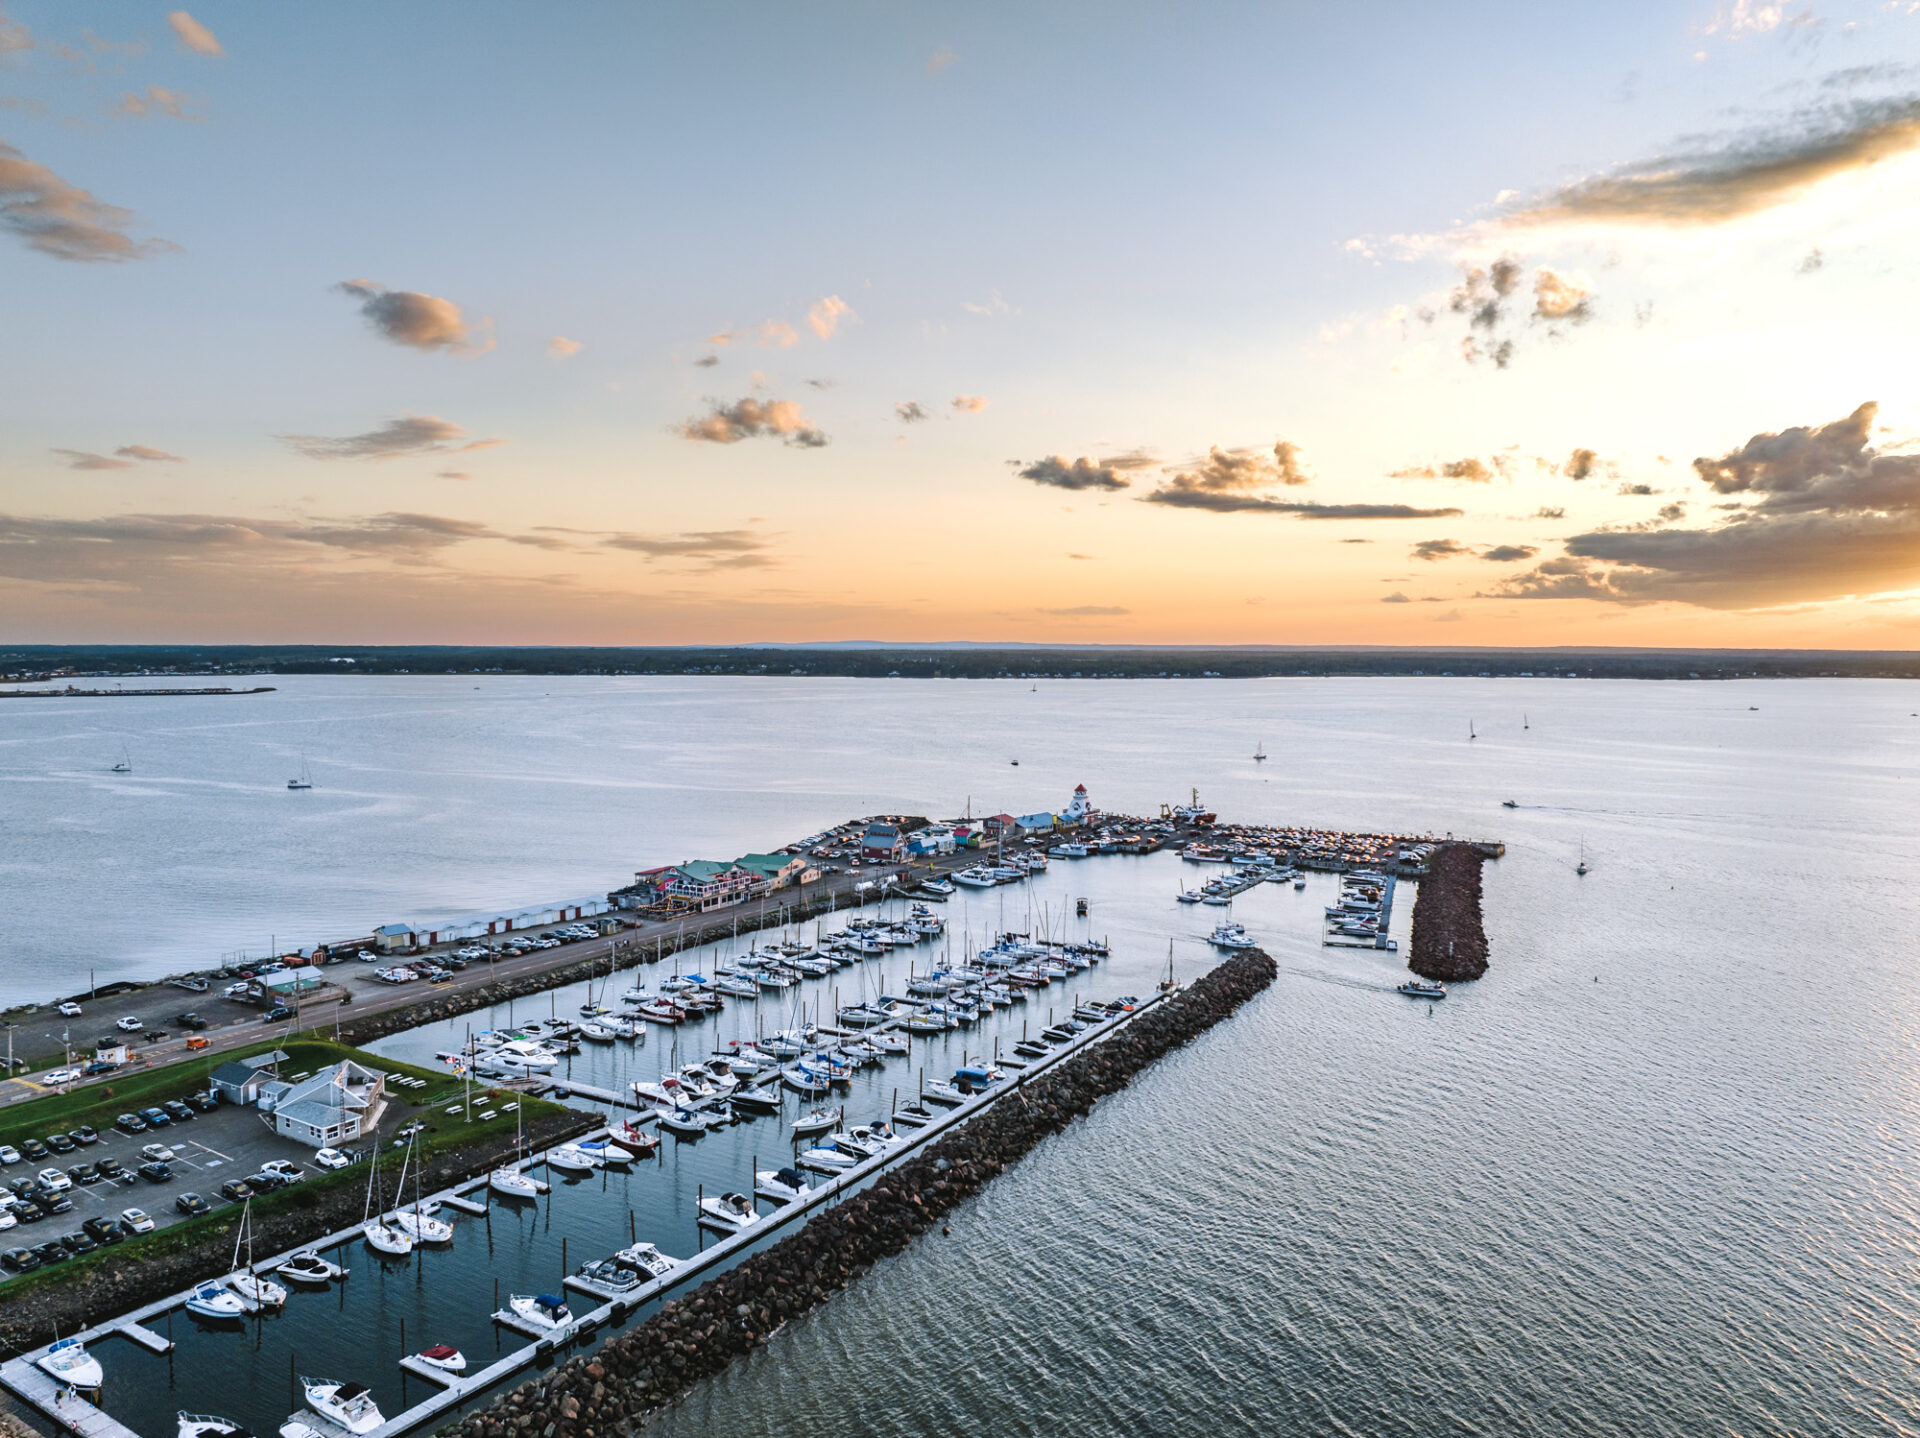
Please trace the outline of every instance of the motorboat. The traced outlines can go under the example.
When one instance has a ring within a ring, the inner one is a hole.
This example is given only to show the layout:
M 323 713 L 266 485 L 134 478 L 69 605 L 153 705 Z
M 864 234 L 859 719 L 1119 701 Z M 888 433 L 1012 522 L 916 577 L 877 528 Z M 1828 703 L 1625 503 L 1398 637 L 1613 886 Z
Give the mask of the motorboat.
M 1414 977 L 1397 986 L 1397 991 L 1405 996 L 1427 999 L 1444 999 L 1447 995 L 1447 991 L 1443 983 Z
M 494 1170 L 489 1176 L 488 1185 L 491 1192 L 505 1198 L 530 1200 L 536 1198 L 540 1190 L 537 1181 L 515 1166 L 503 1166 Z
M 844 1106 L 837 1105 L 831 1108 L 817 1108 L 793 1121 L 792 1130 L 795 1137 L 808 1137 L 826 1133 L 840 1124 L 844 1117 Z
M 1242 925 L 1235 923 L 1223 923 L 1215 928 L 1209 936 L 1209 940 L 1214 946 L 1229 950 L 1242 950 L 1254 948 L 1255 944 Z
M 853 1167 L 861 1160 L 861 1156 L 849 1150 L 840 1148 L 833 1139 L 829 1138 L 800 1152 L 795 1157 L 795 1166 L 827 1172 L 836 1172 Z
M 691 1091 L 685 1080 L 678 1073 L 667 1073 L 657 1083 L 638 1081 L 630 1083 L 630 1090 L 639 1098 L 660 1108 L 669 1108 L 694 1103 L 699 1096 Z
M 917 1102 L 894 1110 L 889 1121 L 897 1127 L 919 1128 L 933 1122 L 937 1115 Z
M 633 1118 L 622 1119 L 609 1130 L 609 1138 L 612 1144 L 635 1156 L 650 1156 L 658 1150 L 660 1140 L 657 1134 L 641 1127 Z
M 683 1261 L 663 1253 L 655 1244 L 640 1242 L 622 1250 L 614 1256 L 619 1263 L 636 1268 L 655 1280 L 664 1278 L 680 1266 Z
M 89 1353 L 80 1339 L 70 1337 L 55 1341 L 38 1361 L 36 1365 L 63 1385 L 84 1390 L 99 1389 L 105 1381 L 101 1364 Z
M 966 1101 L 969 1095 L 953 1084 L 942 1081 L 933 1081 L 925 1084 L 920 1094 L 921 1100 L 949 1107 L 957 1106 Z
M 547 1166 L 551 1169 L 570 1174 L 584 1174 L 593 1172 L 600 1166 L 596 1157 L 575 1144 L 566 1144 L 549 1151 L 546 1156 Z
M 782 1066 L 780 1072 L 781 1082 L 803 1097 L 820 1097 L 830 1092 L 830 1080 L 824 1071 L 807 1067 L 803 1062 L 798 1061 Z
M 359 1383 L 303 1377 L 301 1381 L 309 1409 L 352 1435 L 368 1435 L 385 1424 L 385 1420 L 367 1386 Z
M 756 1086 L 743 1086 L 730 1094 L 730 1102 L 734 1109 L 752 1115 L 777 1113 L 783 1105 L 784 1100 L 777 1085 L 764 1088 Z
M 993 887 L 999 881 L 985 869 L 979 866 L 975 866 L 956 872 L 951 876 L 952 882 L 966 887 L 981 888 Z
M 644 1285 L 648 1280 L 640 1271 L 616 1258 L 589 1261 L 580 1267 L 577 1276 L 605 1293 L 619 1295 L 630 1293 Z
M 805 1176 L 796 1169 L 788 1167 L 776 1170 L 758 1171 L 755 1176 L 755 1192 L 759 1195 L 783 1203 L 791 1202 L 806 1195 L 811 1190 Z
M 684 1139 L 697 1138 L 722 1121 L 718 1116 L 684 1106 L 661 1108 L 658 1112 L 658 1122 L 662 1128 L 675 1133 L 677 1137 Z
M 954 884 L 942 879 L 928 879 L 921 884 L 921 889 L 925 892 L 942 896 L 951 896 L 954 892 Z
M 698 1202 L 700 1224 L 725 1231 L 738 1231 L 759 1222 L 759 1216 L 751 1199 L 737 1192 L 729 1192 L 721 1195 L 703 1198 Z
M 1013 1044 L 1013 1052 L 1025 1058 L 1038 1058 L 1045 1057 L 1049 1051 L 1045 1045 L 1024 1039 Z
M 256 1438 L 253 1433 L 234 1420 L 214 1415 L 196 1414 L 182 1410 L 177 1413 L 177 1438 Z
M 1057 844 L 1048 850 L 1048 857 L 1053 858 L 1079 859 L 1088 857 L 1089 851 L 1085 844 L 1074 842 Z
M 591 1019 L 581 1025 L 582 1037 L 592 1042 L 612 1044 L 618 1036 L 616 1032 L 611 1026 L 596 1019 Z
M 466 1371 L 467 1363 L 463 1353 L 450 1345 L 442 1344 L 427 1348 L 414 1355 L 417 1360 L 431 1367 L 450 1373 L 460 1373 Z
M 869 1041 L 879 1048 L 885 1055 L 905 1055 L 911 1052 L 911 1042 L 905 1034 L 890 1031 L 874 1035 Z
M 676 1025 L 686 1018 L 686 1011 L 679 1006 L 663 999 L 652 999 L 635 1006 L 636 1015 L 649 1021 L 670 1025 Z
M 560 1056 L 544 1044 L 530 1039 L 512 1039 L 491 1050 L 485 1057 L 487 1062 L 508 1072 L 529 1073 L 549 1071 L 559 1066 Z
M 281 1277 L 293 1283 L 316 1286 L 325 1286 L 333 1281 L 348 1276 L 348 1269 L 323 1258 L 314 1250 L 306 1249 L 298 1252 L 274 1269 Z
M 558 1329 L 570 1322 L 572 1316 L 563 1298 L 552 1294 L 534 1295 L 509 1295 L 508 1308 L 514 1315 L 530 1325 L 545 1329 Z
M 1509 809 L 1518 809 L 1517 801 L 1510 799 L 1502 800 L 1502 807 Z
M 402 1208 L 390 1216 L 390 1224 L 417 1244 L 438 1244 L 451 1242 L 454 1236 L 452 1226 L 445 1221 L 432 1216 L 417 1208 Z
M 247 1307 L 240 1297 L 218 1281 L 209 1281 L 194 1287 L 183 1305 L 190 1314 L 209 1321 L 222 1322 L 238 1321 L 246 1316 Z
M 899 1139 L 885 1124 L 861 1125 L 834 1136 L 835 1146 L 850 1150 L 864 1157 L 873 1157 L 893 1146 Z

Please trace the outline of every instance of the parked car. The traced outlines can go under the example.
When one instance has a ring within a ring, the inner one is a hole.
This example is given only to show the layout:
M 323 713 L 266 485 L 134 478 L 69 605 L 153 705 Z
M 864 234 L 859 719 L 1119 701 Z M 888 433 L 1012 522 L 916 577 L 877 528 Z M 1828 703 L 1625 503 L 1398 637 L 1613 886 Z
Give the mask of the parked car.
M 129 1235 L 116 1219 L 104 1216 L 95 1216 L 84 1221 L 81 1229 L 102 1246 L 123 1242 Z
M 91 1163 L 82 1163 L 70 1167 L 67 1172 L 73 1182 L 83 1185 L 90 1185 L 100 1181 L 101 1176 L 96 1166 Z
M 63 1133 L 52 1133 L 43 1141 L 54 1153 L 65 1154 L 73 1152 L 77 1146 L 72 1139 Z
M 40 1139 L 29 1138 L 22 1141 L 21 1150 L 26 1159 L 33 1161 L 39 1161 L 48 1157 L 50 1152 L 47 1146 Z
M 122 1132 L 130 1135 L 144 1132 L 148 1127 L 147 1123 L 137 1115 L 131 1114 L 121 1114 L 114 1120 L 114 1127 Z
M 220 1197 L 232 1202 L 241 1202 L 253 1196 L 254 1192 L 245 1180 L 233 1179 L 221 1184 L 217 1191 Z
M 201 1031 L 209 1028 L 209 1022 L 195 1012 L 186 1012 L 176 1016 L 175 1022 L 188 1029 L 195 1031 Z
M 68 1001 L 58 1005 L 58 1013 L 65 1017 L 79 1017 L 84 1012 L 78 1002 Z
M 36 1189 L 30 1197 L 32 1202 L 45 1214 L 63 1213 L 71 1211 L 73 1203 L 63 1193 L 49 1189 Z
M 139 1234 L 153 1231 L 156 1225 L 152 1218 L 139 1208 L 130 1208 L 123 1211 L 120 1216 L 121 1221 L 132 1233 Z
M 196 1111 L 181 1100 L 167 1100 L 162 1106 L 167 1114 L 177 1122 L 184 1121 L 191 1121 L 197 1117 Z
M 287 1019 L 293 1017 L 294 1010 L 288 1006 L 276 1004 L 262 1015 L 262 1021 L 270 1023 Z
M 41 1260 L 33 1250 L 23 1247 L 13 1247 L 0 1254 L 0 1263 L 13 1272 L 25 1272 L 41 1267 Z
M 73 1083 L 82 1076 L 80 1071 L 72 1068 L 58 1068 L 43 1075 L 42 1082 L 47 1086 L 58 1087 Z
M 132 1033 L 141 1031 L 145 1028 L 143 1020 L 135 1016 L 126 1016 L 116 1020 L 116 1027 L 122 1031 Z
M 319 1167 L 330 1170 L 342 1169 L 349 1166 L 352 1161 L 348 1155 L 337 1149 L 325 1148 L 314 1152 L 313 1161 Z
M 251 982 L 243 980 L 227 986 L 222 991 L 224 997 L 232 999 L 244 998 L 250 996 L 253 990 L 253 986 Z
M 60 1241 L 72 1257 L 95 1251 L 100 1247 L 99 1243 L 83 1231 L 78 1231 L 61 1236 Z
M 162 1109 L 158 1107 L 150 1107 L 140 1111 L 139 1116 L 151 1127 L 158 1128 L 168 1126 L 172 1121 L 170 1116 Z
M 179 1195 L 175 1201 L 175 1206 L 178 1211 L 189 1216 L 196 1216 L 211 1212 L 211 1205 L 197 1193 L 187 1192 Z
M 90 1146 L 96 1144 L 99 1140 L 99 1134 L 91 1125 L 82 1124 L 69 1131 L 68 1136 L 83 1146 Z
M 152 1183 L 162 1183 L 169 1182 L 173 1176 L 171 1169 L 166 1163 L 149 1161 L 141 1164 L 137 1171 L 142 1178 Z
M 186 1102 L 200 1113 L 210 1112 L 219 1106 L 219 1096 L 211 1090 L 202 1090 L 189 1096 Z
M 9 1165 L 20 1162 L 22 1156 L 19 1151 L 10 1145 L 0 1144 L 0 1164 Z
M 185 1043 L 186 1052 L 197 1052 L 208 1048 L 210 1041 L 203 1035 L 196 1034 L 189 1037 Z
M 173 1161 L 176 1156 L 174 1151 L 170 1146 L 159 1143 L 154 1143 L 144 1146 L 140 1151 L 143 1159 L 154 1162 L 167 1163 Z
M 50 1167 L 40 1171 L 37 1177 L 41 1186 L 51 1191 L 58 1192 L 72 1187 L 72 1180 L 59 1169 Z
M 284 1159 L 273 1159 L 262 1164 L 262 1171 L 275 1173 L 294 1181 L 299 1181 L 305 1176 L 300 1166 Z
M 296 1180 L 285 1175 L 269 1171 L 263 1170 L 247 1177 L 240 1185 L 251 1190 L 253 1194 L 264 1194 L 292 1185 Z
M 103 1156 L 95 1165 L 98 1171 L 103 1178 L 111 1180 L 118 1180 L 128 1177 L 127 1171 L 119 1160 L 111 1156 Z
M 65 1260 L 71 1256 L 65 1247 L 59 1240 L 55 1239 L 38 1244 L 33 1251 L 42 1264 L 57 1263 Z

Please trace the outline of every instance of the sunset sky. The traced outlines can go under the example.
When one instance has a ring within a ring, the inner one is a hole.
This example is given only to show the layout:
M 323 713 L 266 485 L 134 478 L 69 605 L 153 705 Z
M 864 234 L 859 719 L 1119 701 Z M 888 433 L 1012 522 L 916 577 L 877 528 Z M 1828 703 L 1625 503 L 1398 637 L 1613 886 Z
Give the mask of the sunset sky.
M 0 41 L 0 637 L 8 640 L 677 643 L 831 639 L 1920 647 L 1920 4 L 1423 5 L 417 4 L 354 7 L 3 1 Z

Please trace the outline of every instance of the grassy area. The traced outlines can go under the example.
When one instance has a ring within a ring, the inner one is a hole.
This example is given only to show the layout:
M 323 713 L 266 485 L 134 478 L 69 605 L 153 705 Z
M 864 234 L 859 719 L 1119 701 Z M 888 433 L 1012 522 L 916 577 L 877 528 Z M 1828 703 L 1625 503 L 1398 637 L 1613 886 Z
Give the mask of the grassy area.
M 445 1111 L 460 1101 L 463 1091 L 446 1076 L 326 1041 L 296 1040 L 274 1044 L 266 1041 L 241 1053 L 259 1053 L 277 1047 L 289 1056 L 280 1069 L 289 1074 L 315 1070 L 347 1058 L 384 1072 L 427 1079 L 430 1088 L 391 1091 L 382 1129 L 390 1135 L 394 1128 L 416 1119 L 427 1127 L 415 1144 L 416 1161 L 513 1134 L 517 1116 L 480 1101 L 491 1090 L 475 1087 L 473 1111 L 494 1108 L 494 1119 L 470 1121 Z M 83 1122 L 104 1130 L 116 1115 L 206 1087 L 206 1073 L 239 1055 L 223 1055 L 220 1059 L 178 1064 L 113 1085 L 111 1098 L 100 1089 L 30 1101 L 7 1113 L 0 1141 L 17 1144 L 20 1138 L 67 1130 Z M 2 1278 L 0 1293 L 10 1300 L 106 1264 L 126 1265 L 189 1250 L 217 1236 L 231 1241 L 240 1206 L 222 1204 L 214 1213 L 188 1219 L 85 1256 L 21 1275 Z M 279 1213 L 313 1210 L 325 1195 L 346 1185 L 364 1189 L 369 1179 L 366 1165 L 329 1173 L 306 1164 L 306 1181 L 253 1199 L 256 1221 Z M 53 1217 L 32 1230 L 12 1230 L 5 1236 L 30 1245 L 78 1227 L 78 1215 Z M 568 1111 L 560 1104 L 504 1093 L 507 1102 L 518 1100 L 527 1121 Z M 166 1188 L 129 1197 L 170 1208 L 176 1193 L 189 1186 L 178 1182 Z M 405 1154 L 388 1139 L 375 1156 L 383 1171 L 398 1170 Z M 370 1142 L 365 1135 L 350 1146 L 363 1148 Z

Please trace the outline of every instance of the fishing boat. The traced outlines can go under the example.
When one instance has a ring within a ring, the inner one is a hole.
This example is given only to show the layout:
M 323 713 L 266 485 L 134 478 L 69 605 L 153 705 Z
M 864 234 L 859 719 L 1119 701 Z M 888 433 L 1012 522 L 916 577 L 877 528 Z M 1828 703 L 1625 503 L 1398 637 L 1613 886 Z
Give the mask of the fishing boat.
M 315 1250 L 305 1249 L 294 1254 L 275 1269 L 280 1276 L 294 1283 L 322 1287 L 347 1276 L 348 1269 L 323 1258 Z
M 213 1322 L 237 1322 L 246 1316 L 247 1308 L 238 1295 L 232 1292 L 218 1281 L 207 1281 L 195 1287 L 184 1302 L 185 1309 L 194 1316 Z
M 804 1174 L 790 1167 L 776 1170 L 758 1171 L 755 1176 L 755 1190 L 758 1195 L 783 1203 L 791 1202 L 806 1195 L 810 1190 Z
M 37 1362 L 37 1366 L 64 1385 L 83 1390 L 94 1390 L 103 1386 L 104 1376 L 100 1363 L 89 1353 L 80 1339 L 70 1337 L 55 1341 Z
M 1413 977 L 1397 986 L 1397 992 L 1410 997 L 1437 1000 L 1447 997 L 1447 991 L 1442 983 Z
M 534 1295 L 509 1295 L 508 1306 L 510 1311 L 525 1322 L 538 1328 L 557 1329 L 570 1322 L 572 1316 L 563 1298 L 550 1294 Z
M 370 1391 L 361 1383 L 301 1377 L 307 1404 L 312 1411 L 353 1435 L 369 1434 L 384 1425 L 385 1420 Z
M 468 1365 L 463 1353 L 450 1345 L 441 1344 L 427 1348 L 414 1355 L 418 1361 L 445 1372 L 454 1373 L 464 1372 Z
M 735 1233 L 759 1221 L 759 1216 L 750 1198 L 737 1192 L 729 1192 L 718 1196 L 702 1198 L 698 1203 L 699 1221 L 704 1226 Z
M 290 790 L 309 790 L 313 788 L 310 772 L 306 762 L 303 757 L 301 774 L 297 777 L 288 780 L 286 787 Z

